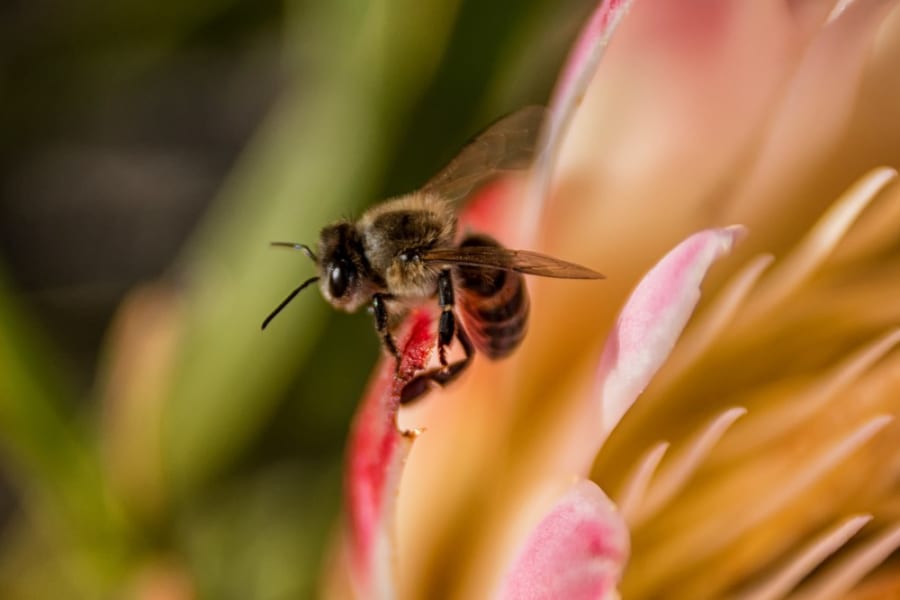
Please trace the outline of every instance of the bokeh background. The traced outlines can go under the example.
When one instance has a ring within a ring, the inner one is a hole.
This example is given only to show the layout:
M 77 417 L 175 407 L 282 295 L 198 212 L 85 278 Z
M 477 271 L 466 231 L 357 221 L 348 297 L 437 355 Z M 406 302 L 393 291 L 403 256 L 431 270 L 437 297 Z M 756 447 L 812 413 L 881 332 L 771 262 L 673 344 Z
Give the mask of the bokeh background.
M 352 414 L 379 351 L 369 316 L 334 314 L 314 290 L 302 295 L 262 334 L 260 321 L 313 267 L 301 254 L 268 248 L 269 240 L 315 242 L 320 226 L 421 184 L 486 123 L 525 104 L 545 102 L 567 48 L 594 2 L 586 0 L 329 0 L 100 1 L 9 0 L 0 5 L 0 598 L 280 599 L 312 597 L 339 510 L 343 445 Z

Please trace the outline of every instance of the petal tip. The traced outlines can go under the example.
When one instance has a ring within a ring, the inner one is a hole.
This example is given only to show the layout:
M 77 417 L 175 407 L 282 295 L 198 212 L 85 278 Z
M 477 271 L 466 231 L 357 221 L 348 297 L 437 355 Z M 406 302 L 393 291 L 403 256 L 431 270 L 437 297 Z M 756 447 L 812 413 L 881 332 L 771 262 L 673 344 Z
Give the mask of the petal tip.
M 891 414 L 882 414 L 873 418 L 870 422 L 869 426 L 875 430 L 879 430 L 886 426 L 894 420 L 895 416 Z
M 727 249 L 729 249 L 746 238 L 749 234 L 749 229 L 745 226 L 740 224 L 728 225 L 721 230 L 728 238 L 728 244 Z
M 827 17 L 826 23 L 829 24 L 833 22 L 839 18 L 853 2 L 855 0 L 839 0 Z
M 729 409 L 722 414 L 729 416 L 727 417 L 735 419 L 745 416 L 748 412 L 748 408 L 741 406 L 737 406 Z
M 898 172 L 896 168 L 889 166 L 880 166 L 872 171 L 872 177 L 878 182 L 883 185 L 897 178 Z

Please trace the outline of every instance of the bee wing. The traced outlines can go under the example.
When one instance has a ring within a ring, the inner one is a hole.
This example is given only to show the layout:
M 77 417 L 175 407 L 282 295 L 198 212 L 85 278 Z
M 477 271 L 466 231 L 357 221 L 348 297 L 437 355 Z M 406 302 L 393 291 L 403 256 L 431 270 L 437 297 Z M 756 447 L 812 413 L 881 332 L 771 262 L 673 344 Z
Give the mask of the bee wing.
M 436 248 L 425 251 L 420 258 L 425 262 L 447 265 L 461 265 L 501 269 L 532 275 L 555 278 L 572 279 L 603 279 L 603 275 L 586 267 L 534 252 L 523 250 L 512 250 L 497 246 L 466 246 L 462 247 Z
M 422 191 L 434 193 L 453 202 L 464 199 L 477 187 L 503 171 L 527 168 L 531 164 L 537 149 L 538 137 L 547 112 L 543 106 L 528 106 L 500 119 L 466 145 L 449 164 L 424 185 Z

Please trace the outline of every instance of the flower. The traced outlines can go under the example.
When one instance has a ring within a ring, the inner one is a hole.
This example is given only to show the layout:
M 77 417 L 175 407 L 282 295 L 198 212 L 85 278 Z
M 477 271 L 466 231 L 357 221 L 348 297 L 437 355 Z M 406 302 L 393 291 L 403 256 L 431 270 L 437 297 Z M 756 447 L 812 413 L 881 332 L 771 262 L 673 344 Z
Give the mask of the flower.
M 898 198 L 894 171 L 878 165 L 900 160 L 896 97 L 896 2 L 640 2 L 601 3 L 573 51 L 554 99 L 545 155 L 529 185 L 510 181 L 488 192 L 508 220 L 522 214 L 518 227 L 490 231 L 511 246 L 527 246 L 588 265 L 603 265 L 610 280 L 598 286 L 535 279 L 529 284 L 534 307 L 530 333 L 516 357 L 498 364 L 479 359 L 461 381 L 400 414 L 400 431 L 395 426 L 397 385 L 427 363 L 435 329 L 426 310 L 408 321 L 401 380 L 391 380 L 392 365 L 383 362 L 358 414 L 348 455 L 348 538 L 334 581 L 349 573 L 363 597 L 417 597 L 439 588 L 446 597 L 614 597 L 617 585 L 624 597 L 781 597 L 794 591 L 817 598 L 897 588 L 897 576 L 874 569 L 900 545 L 898 436 L 887 431 L 897 408 L 898 312 L 894 305 Z M 745 223 L 746 239 L 704 281 L 702 303 L 697 288 L 714 261 L 728 252 L 743 230 L 726 224 Z M 857 533 L 863 541 L 843 549 Z M 811 576 L 835 552 L 838 557 Z

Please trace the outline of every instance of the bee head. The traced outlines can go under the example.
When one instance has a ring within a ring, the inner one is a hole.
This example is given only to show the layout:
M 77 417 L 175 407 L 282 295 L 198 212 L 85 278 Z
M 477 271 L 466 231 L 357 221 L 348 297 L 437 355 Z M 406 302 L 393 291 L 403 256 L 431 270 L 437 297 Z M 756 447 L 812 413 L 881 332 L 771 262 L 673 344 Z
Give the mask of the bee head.
M 325 299 L 335 307 L 351 313 L 370 300 L 371 293 L 367 288 L 365 275 L 370 271 L 360 235 L 354 226 L 348 222 L 341 222 L 324 228 L 321 233 L 319 243 L 320 288 Z

